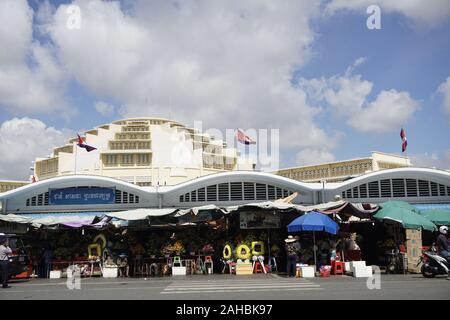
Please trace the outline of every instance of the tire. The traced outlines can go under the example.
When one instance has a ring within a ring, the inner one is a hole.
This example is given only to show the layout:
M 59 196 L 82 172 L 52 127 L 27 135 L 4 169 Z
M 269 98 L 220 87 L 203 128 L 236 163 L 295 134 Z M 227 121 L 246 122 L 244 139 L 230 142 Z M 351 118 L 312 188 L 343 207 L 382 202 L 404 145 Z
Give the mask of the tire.
M 422 275 L 426 278 L 433 278 L 435 277 L 435 273 L 432 272 L 429 267 L 425 264 L 423 266 L 422 264 L 421 271 Z

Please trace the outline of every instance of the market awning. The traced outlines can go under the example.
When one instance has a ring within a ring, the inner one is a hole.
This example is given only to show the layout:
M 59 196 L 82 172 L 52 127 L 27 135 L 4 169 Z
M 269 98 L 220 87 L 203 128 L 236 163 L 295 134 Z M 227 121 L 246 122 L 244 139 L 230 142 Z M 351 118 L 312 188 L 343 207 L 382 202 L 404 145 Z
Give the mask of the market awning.
M 190 209 L 184 209 L 178 210 L 178 211 L 175 215 L 175 217 L 179 217 L 183 216 L 187 214 L 197 215 L 202 212 L 216 212 L 224 214 L 226 214 L 230 212 L 227 207 L 219 207 L 215 205 L 211 204 L 212 205 L 207 205 L 189 208 Z
M 432 210 L 424 210 L 419 213 L 424 217 L 428 219 L 437 225 L 449 225 L 450 223 L 450 210 L 439 209 L 436 209 Z
M 37 228 L 44 226 L 49 226 L 64 225 L 70 227 L 86 227 L 90 226 L 95 227 L 99 227 L 105 224 L 106 220 L 101 218 L 105 216 L 105 212 L 80 212 L 76 213 L 56 212 L 44 213 L 22 214 L 18 215 L 12 214 L 4 215 L 0 215 L 0 221 L 25 224 L 29 224 Z
M 155 208 L 154 209 L 148 208 L 139 208 L 141 209 L 130 210 L 110 213 L 106 213 L 107 216 L 118 219 L 123 220 L 133 221 L 138 220 L 145 220 L 151 217 L 159 217 L 168 215 L 174 213 L 179 209 L 173 208 L 165 208 L 161 209 Z
M 415 229 L 422 228 L 426 230 L 433 231 L 437 229 L 436 225 L 431 221 L 412 210 L 410 210 L 403 206 L 385 206 L 374 215 L 374 218 L 381 220 L 388 220 L 395 221 L 401 224 L 404 228 L 409 229 Z

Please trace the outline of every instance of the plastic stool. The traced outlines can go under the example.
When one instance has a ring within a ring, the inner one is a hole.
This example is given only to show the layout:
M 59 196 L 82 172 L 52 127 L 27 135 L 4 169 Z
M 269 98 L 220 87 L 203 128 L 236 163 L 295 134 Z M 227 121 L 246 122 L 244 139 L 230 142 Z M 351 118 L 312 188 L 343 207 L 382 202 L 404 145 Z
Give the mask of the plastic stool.
M 182 265 L 182 264 L 180 256 L 175 256 L 173 260 L 172 265 L 174 268 L 176 265 L 177 264 L 180 268 Z
M 344 273 L 344 271 L 345 263 L 340 261 L 333 260 L 331 264 L 332 266 L 332 274 L 335 275 L 339 275 L 337 274 L 343 275 Z
M 229 273 L 232 274 L 236 274 L 236 262 L 228 262 L 229 269 Z
M 256 261 L 253 272 L 256 273 L 265 273 L 265 271 L 264 271 L 262 263 L 260 261 Z

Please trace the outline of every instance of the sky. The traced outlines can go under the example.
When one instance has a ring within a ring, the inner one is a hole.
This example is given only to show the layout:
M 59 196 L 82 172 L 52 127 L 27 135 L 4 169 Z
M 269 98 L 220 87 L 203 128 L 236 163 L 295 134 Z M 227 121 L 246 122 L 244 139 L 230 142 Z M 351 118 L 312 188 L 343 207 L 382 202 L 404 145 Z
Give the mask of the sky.
M 446 0 L 376 0 L 218 1 L 196 0 L 172 1 L 133 0 L 119 1 L 82 0 L 70 1 L 2 0 L 0 4 L 0 156 L 0 179 L 28 179 L 33 159 L 50 155 L 52 148 L 63 144 L 76 133 L 122 118 L 140 116 L 169 118 L 190 126 L 200 120 L 204 129 L 279 129 L 280 168 L 364 157 L 375 151 L 401 154 L 400 128 L 405 128 L 408 140 L 407 154 L 415 165 L 450 169 L 450 2 Z M 369 29 L 366 22 L 373 14 L 366 9 L 374 4 L 380 8 L 380 29 Z

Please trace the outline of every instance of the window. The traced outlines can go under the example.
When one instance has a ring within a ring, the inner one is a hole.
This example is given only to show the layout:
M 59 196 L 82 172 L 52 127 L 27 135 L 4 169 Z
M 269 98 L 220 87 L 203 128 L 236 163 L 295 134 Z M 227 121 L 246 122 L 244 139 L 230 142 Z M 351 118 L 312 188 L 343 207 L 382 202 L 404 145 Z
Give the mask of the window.
M 231 184 L 230 182 L 231 198 L 232 202 L 234 200 L 238 201 L 243 200 L 243 190 L 242 183 L 240 182 L 232 182 Z
M 132 165 L 133 163 L 134 155 L 132 154 L 123 154 L 122 157 L 122 164 L 125 165 Z
M 221 183 L 223 184 L 219 184 L 218 187 L 219 201 L 229 201 L 229 184 L 227 183 Z
M 148 154 L 138 154 L 137 157 L 137 161 L 138 165 L 149 165 L 150 163 L 150 155 Z
M 207 201 L 217 201 L 217 185 L 207 186 Z
M 380 197 L 379 190 L 379 186 L 378 181 L 373 181 L 375 182 L 370 182 L 368 185 L 369 193 L 369 197 L 372 198 L 376 198 Z
M 419 189 L 419 196 L 423 197 L 427 197 L 430 196 L 429 183 L 429 181 L 420 180 L 418 181 Z
M 404 179 L 392 179 L 393 195 L 395 197 L 404 197 L 406 196 L 405 191 L 405 183 Z
M 360 184 L 359 189 L 360 197 L 363 198 L 367 198 L 367 185 L 365 184 L 361 185 Z
M 392 197 L 391 190 L 391 186 L 390 181 L 389 179 L 385 179 L 380 181 L 381 189 L 381 197 Z
M 430 182 L 431 191 L 431 195 L 434 196 L 438 196 L 438 187 L 436 183 L 434 182 Z
M 244 182 L 244 200 L 255 200 L 255 187 L 254 183 L 252 183 Z
M 113 166 L 117 165 L 117 155 L 106 155 L 106 165 L 109 166 Z
M 417 197 L 418 195 L 418 193 L 417 180 L 413 179 L 406 179 L 406 185 L 407 197 Z

